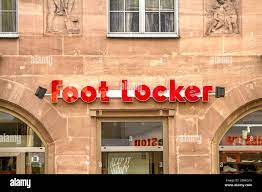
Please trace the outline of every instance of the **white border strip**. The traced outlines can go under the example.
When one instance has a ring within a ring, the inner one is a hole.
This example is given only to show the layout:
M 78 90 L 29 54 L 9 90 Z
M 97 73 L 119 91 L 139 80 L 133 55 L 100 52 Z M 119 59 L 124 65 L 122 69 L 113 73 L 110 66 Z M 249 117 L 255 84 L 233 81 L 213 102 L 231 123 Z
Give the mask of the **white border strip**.
M 24 152 L 22 153 L 31 152 L 38 152 L 42 153 L 45 152 L 45 147 L 0 147 L 0 153 L 4 152 L 2 153 L 18 152 Z
M 262 146 L 250 145 L 252 146 L 219 146 L 219 151 L 262 151 Z
M 145 151 L 143 152 L 150 151 L 163 151 L 163 146 L 150 146 L 146 147 L 136 146 L 104 146 L 102 147 L 101 148 L 101 152 L 123 152 L 138 151 L 138 152 L 141 151 Z
M 122 90 L 111 90 L 107 91 L 107 96 L 110 98 L 122 98 Z M 128 90 L 128 96 L 134 98 L 135 98 L 135 91 L 133 90 Z M 161 95 L 160 93 L 160 97 L 162 95 L 167 97 L 168 98 L 169 98 L 170 92 L 168 89 L 167 91 L 162 93 Z M 184 97 L 185 97 L 185 90 L 182 90 L 180 93 L 181 96 Z M 60 90 L 60 94 L 56 97 L 58 98 L 62 98 L 62 90 Z M 100 92 L 97 91 L 97 98 L 100 98 L 101 96 Z M 202 92 L 200 94 L 196 94 L 196 96 L 200 97 L 201 99 L 203 95 Z M 81 91 L 78 91 L 78 98 L 82 97 L 81 96 Z M 45 96 L 49 96 L 53 95 L 51 93 L 47 93 L 46 95 L 45 93 Z M 211 92 L 213 93 L 209 93 L 209 95 L 215 95 L 215 93 Z M 150 97 L 152 97 L 152 92 L 154 91 L 151 91 L 151 93 Z

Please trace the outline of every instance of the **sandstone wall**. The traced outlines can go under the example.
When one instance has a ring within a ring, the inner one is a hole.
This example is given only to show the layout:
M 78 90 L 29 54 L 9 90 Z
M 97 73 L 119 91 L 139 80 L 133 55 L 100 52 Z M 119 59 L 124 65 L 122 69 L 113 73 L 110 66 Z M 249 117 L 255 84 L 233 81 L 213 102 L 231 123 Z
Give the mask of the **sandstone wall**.
M 211 142 L 219 126 L 217 123 L 221 123 L 229 117 L 233 112 L 246 103 L 262 97 L 261 81 L 262 75 L 262 0 L 241 1 L 240 22 L 240 34 L 230 35 L 204 36 L 204 0 L 184 0 L 179 2 L 179 22 L 180 38 L 159 39 L 138 39 L 106 38 L 107 29 L 106 0 L 83 0 L 81 9 L 82 15 L 81 35 L 46 34 L 45 30 L 46 22 L 46 8 L 43 0 L 19 0 L 19 39 L 0 39 L 0 73 L 1 99 L 10 101 L 24 108 L 45 126 L 52 138 L 50 155 L 54 157 L 54 173 L 94 173 L 97 165 L 96 152 L 96 123 L 90 118 L 90 109 L 98 108 L 112 108 L 116 109 L 131 108 L 167 108 L 176 110 L 174 122 L 169 128 L 169 165 L 170 173 L 210 173 L 212 161 Z M 135 103 L 127 106 L 117 101 L 113 101 L 111 105 L 107 106 L 96 103 L 88 105 L 80 102 L 70 105 L 60 102 L 57 106 L 52 106 L 47 99 L 40 102 L 33 94 L 38 86 L 49 87 L 51 80 L 56 79 L 63 79 L 65 84 L 69 84 L 79 87 L 89 84 L 95 86 L 102 80 L 108 80 L 111 89 L 118 87 L 121 80 L 126 79 L 134 83 L 145 83 L 151 86 L 165 83 L 171 78 L 184 85 L 194 84 L 200 86 L 206 84 L 226 86 L 228 100 L 212 98 L 208 104 L 158 104 L 151 101 L 146 104 Z M 176 136 L 186 134 L 198 134 L 202 134 L 204 142 L 200 145 L 195 145 L 176 142 Z M 52 62 L 40 63 L 33 62 L 33 58 L 37 56 L 51 58 Z M 19 89 L 15 91 L 10 91 L 10 86 Z M 17 95 L 14 99 L 13 94 Z

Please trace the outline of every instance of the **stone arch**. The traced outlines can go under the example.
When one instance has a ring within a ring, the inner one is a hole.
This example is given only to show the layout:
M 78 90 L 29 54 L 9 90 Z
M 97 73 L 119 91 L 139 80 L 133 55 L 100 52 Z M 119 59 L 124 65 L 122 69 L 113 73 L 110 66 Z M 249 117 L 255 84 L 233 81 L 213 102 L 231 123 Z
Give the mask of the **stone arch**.
M 30 122 L 39 133 L 42 133 L 45 138 L 47 143 L 51 143 L 55 141 L 66 137 L 66 120 L 52 105 L 46 98 L 42 100 L 38 98 L 34 95 L 34 91 L 26 87 L 22 84 L 12 81 L 0 78 L 0 85 L 1 89 L 0 96 L 1 106 L 20 115 L 25 118 Z
M 262 108 L 262 78 L 258 78 L 241 84 L 231 89 L 226 92 L 226 97 L 222 99 L 218 99 L 209 107 L 204 116 L 199 122 L 199 129 L 202 130 L 211 141 L 211 149 L 210 147 L 211 155 L 211 173 L 218 173 L 218 145 L 221 140 L 223 136 L 232 126 L 235 123 L 246 115 Z
M 0 96 L 0 111 L 8 113 L 15 116 L 23 121 L 29 125 L 39 136 L 43 141 L 46 146 L 47 156 L 46 154 L 47 166 L 47 173 L 54 173 L 54 162 L 55 150 L 54 145 L 57 140 L 60 140 L 66 137 L 66 119 L 50 104 L 46 98 L 42 100 L 38 98 L 34 95 L 34 91 L 26 87 L 22 84 L 12 81 L 0 78 L 0 89 L 1 87 Z

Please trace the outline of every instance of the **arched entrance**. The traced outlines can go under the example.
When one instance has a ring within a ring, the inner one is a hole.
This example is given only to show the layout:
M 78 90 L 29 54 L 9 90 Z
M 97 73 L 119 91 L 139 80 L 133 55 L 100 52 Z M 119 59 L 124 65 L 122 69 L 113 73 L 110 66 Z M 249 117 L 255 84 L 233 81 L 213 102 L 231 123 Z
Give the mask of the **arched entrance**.
M 253 173 L 262 174 L 262 110 L 258 110 L 247 115 L 236 122 L 226 133 L 223 137 L 219 144 L 219 164 L 220 170 L 218 171 L 222 174 L 238 174 Z
M 210 106 L 201 118 L 198 124 L 199 130 L 201 130 L 205 137 L 211 140 L 211 145 L 209 149 L 210 153 L 211 162 L 210 163 L 211 173 L 220 173 L 219 160 L 219 145 L 222 139 L 227 132 L 233 125 L 246 116 L 251 113 L 262 109 L 262 78 L 257 78 L 250 81 L 248 81 L 237 85 L 227 90 L 225 98 L 215 100 Z
M 12 81 L 0 78 L 0 85 L 1 89 L 0 94 L 0 112 L 8 114 L 18 119 L 27 125 L 40 139 L 45 147 L 45 173 L 55 173 L 55 141 L 60 140 L 66 138 L 66 119 L 45 99 L 41 100 L 37 98 L 34 94 L 34 90 L 32 90 L 22 84 Z
M 262 131 L 262 99 L 259 99 L 248 103 L 244 105 L 234 112 L 222 123 L 220 127 L 217 131 L 212 141 L 212 173 L 246 173 L 248 169 L 243 168 L 242 164 L 255 163 L 260 163 L 262 156 L 262 144 L 260 140 L 262 139 L 261 135 Z M 261 169 L 256 168 L 256 172 Z M 232 164 L 230 169 L 229 165 Z M 249 172 L 252 170 L 250 168 Z M 253 158 L 252 160 L 249 158 Z
M 46 145 L 43 141 L 33 129 L 27 124 L 20 119 L 8 113 L 2 112 L 0 110 L 0 174 L 42 174 L 46 172 L 45 169 L 46 165 L 45 163 Z

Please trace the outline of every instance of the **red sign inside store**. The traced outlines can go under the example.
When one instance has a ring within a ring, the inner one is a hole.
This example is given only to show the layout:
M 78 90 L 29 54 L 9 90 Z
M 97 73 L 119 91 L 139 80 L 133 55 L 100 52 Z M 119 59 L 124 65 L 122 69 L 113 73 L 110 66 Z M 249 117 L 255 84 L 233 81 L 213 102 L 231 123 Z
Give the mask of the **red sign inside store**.
M 248 135 L 246 139 L 243 139 L 242 136 L 227 136 L 225 141 L 227 142 L 223 145 L 262 145 L 262 136 L 252 136 Z
M 136 139 L 134 142 L 134 146 L 163 146 L 163 141 L 162 139 L 154 138 L 151 138 L 147 139 Z
M 135 100 L 142 102 L 145 102 L 152 98 L 157 102 L 182 102 L 180 103 L 190 102 L 194 103 L 199 101 L 204 102 L 209 102 L 209 93 L 213 91 L 213 86 L 207 86 L 199 87 L 194 85 L 185 87 L 186 86 L 178 85 L 174 80 L 170 80 L 168 86 L 159 85 L 153 88 L 153 89 L 148 86 L 144 84 L 138 86 L 133 90 L 128 90 L 128 80 L 122 80 L 122 85 L 120 90 L 110 90 L 107 82 L 102 80 L 97 88 L 90 86 L 86 86 L 79 90 L 75 87 L 71 86 L 67 86 L 63 87 L 63 80 L 53 80 L 51 84 L 51 103 L 57 103 L 59 98 L 63 100 L 68 103 L 74 103 L 80 99 L 86 103 L 92 103 L 98 99 L 102 102 L 110 102 L 110 99 L 115 98 L 121 98 L 122 102 L 132 102 Z

